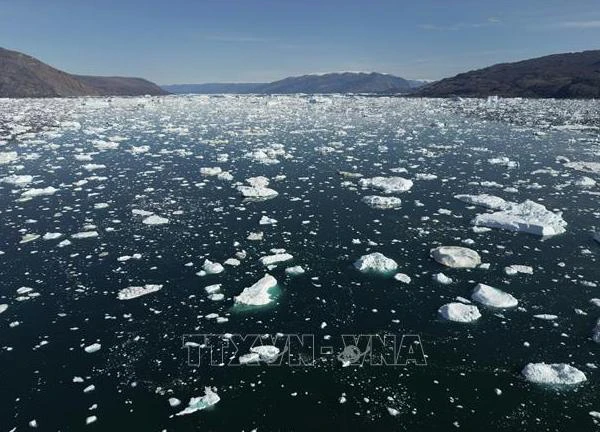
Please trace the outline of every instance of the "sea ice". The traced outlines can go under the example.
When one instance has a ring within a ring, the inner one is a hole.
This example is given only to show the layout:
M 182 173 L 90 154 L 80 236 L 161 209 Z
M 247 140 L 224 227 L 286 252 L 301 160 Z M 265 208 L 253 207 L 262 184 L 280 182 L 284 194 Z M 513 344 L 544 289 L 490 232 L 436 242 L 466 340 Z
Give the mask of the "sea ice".
M 291 260 L 293 257 L 291 254 L 287 253 L 278 253 L 276 254 L 262 257 L 258 260 L 265 266 L 271 265 L 277 263 Z
M 562 385 L 574 385 L 586 381 L 586 377 L 584 373 L 575 367 L 562 363 L 553 364 L 539 363 L 528 363 L 521 372 L 527 381 L 539 384 Z
M 268 274 L 264 274 L 266 275 L 250 287 L 245 288 L 239 296 L 233 297 L 236 303 L 247 305 L 258 306 L 266 305 L 274 301 L 269 292 L 273 288 L 277 285 L 277 280 L 272 276 Z
M 408 284 L 411 282 L 411 278 L 407 274 L 401 273 L 397 273 L 394 275 L 394 279 L 403 283 Z
M 468 248 L 456 246 L 441 246 L 430 250 L 430 256 L 439 263 L 448 267 L 455 268 L 473 268 L 481 264 L 481 256 L 475 251 Z
M 443 318 L 447 320 L 456 322 L 467 323 L 475 321 L 479 319 L 481 315 L 476 305 L 470 305 L 456 302 L 452 303 L 446 304 L 439 308 L 438 312 Z
M 300 275 L 305 273 L 305 270 L 299 265 L 295 266 L 289 267 L 285 269 L 286 274 L 293 276 Z
M 405 192 L 412 188 L 413 182 L 410 180 L 400 177 L 374 177 L 372 178 L 364 178 L 359 180 L 360 186 L 365 187 L 381 190 L 385 193 L 396 193 Z
M 510 308 L 518 306 L 518 301 L 512 295 L 498 289 L 482 283 L 476 284 L 476 286 L 472 294 L 471 299 L 484 305 L 495 308 Z
M 224 271 L 224 267 L 219 263 L 210 261 L 211 260 L 205 259 L 202 269 L 207 273 L 205 274 L 218 274 Z
M 389 258 L 378 252 L 377 252 L 362 256 L 353 264 L 357 269 L 362 272 L 371 272 L 383 274 L 387 274 L 392 272 L 396 270 L 398 266 L 396 262 L 393 259 Z
M 54 194 L 59 190 L 51 186 L 44 188 L 33 188 L 25 190 L 21 195 L 22 200 L 23 199 L 28 199 L 36 197 L 45 196 L 49 196 Z
M 453 281 L 453 279 L 440 272 L 433 275 L 433 280 L 441 284 L 446 284 L 444 285 L 451 284 Z
M 362 201 L 371 207 L 377 209 L 392 209 L 400 207 L 402 202 L 400 198 L 394 197 L 390 197 L 370 195 L 363 197 Z
M 220 401 L 220 398 L 217 393 L 213 391 L 210 387 L 205 387 L 205 392 L 204 396 L 198 397 L 192 397 L 189 402 L 187 407 L 181 411 L 176 414 L 178 416 L 191 414 L 197 411 L 202 410 L 213 405 L 214 405 Z
M 160 225 L 167 224 L 169 223 L 169 219 L 156 215 L 151 215 L 142 220 L 142 223 L 146 225 Z
M 87 353 L 93 353 L 99 351 L 101 348 L 101 344 L 97 343 L 94 343 L 90 345 L 85 347 L 84 350 Z
M 128 300 L 132 299 L 149 294 L 158 291 L 164 286 L 159 284 L 147 284 L 143 286 L 131 286 L 120 290 L 117 296 L 119 300 Z
M 276 346 L 270 345 L 260 345 L 251 348 L 250 351 L 259 355 L 261 361 L 265 362 L 270 363 L 276 360 L 279 355 L 280 351 Z

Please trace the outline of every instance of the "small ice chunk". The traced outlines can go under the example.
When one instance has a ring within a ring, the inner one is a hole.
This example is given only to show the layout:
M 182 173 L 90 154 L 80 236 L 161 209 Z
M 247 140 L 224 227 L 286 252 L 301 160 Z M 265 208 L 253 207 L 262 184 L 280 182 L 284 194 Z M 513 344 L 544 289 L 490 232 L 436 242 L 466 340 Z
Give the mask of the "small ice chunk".
M 401 205 L 401 199 L 396 197 L 390 197 L 370 195 L 371 196 L 366 196 L 362 198 L 362 201 L 371 207 L 377 209 L 390 209 L 399 208 Z
M 176 407 L 180 405 L 181 403 L 182 402 L 178 399 L 174 397 L 172 397 L 168 399 L 169 405 L 172 407 Z
M 169 219 L 156 215 L 151 215 L 142 220 L 142 223 L 146 225 L 162 225 L 167 224 L 169 223 Z
M 293 258 L 292 254 L 286 253 L 278 253 L 276 254 L 262 257 L 258 260 L 265 266 L 267 266 L 275 264 L 286 261 L 292 260 Z
M 271 345 L 260 345 L 251 348 L 250 351 L 259 355 L 261 361 L 265 362 L 270 363 L 276 360 L 280 353 L 280 349 L 275 346 Z
M 224 271 L 224 267 L 219 263 L 210 261 L 209 259 L 205 259 L 204 263 L 202 268 L 206 274 L 218 274 Z
M 533 269 L 531 266 L 519 265 L 511 265 L 506 267 L 505 266 L 504 270 L 507 275 L 514 275 L 518 273 L 527 274 L 533 274 Z
M 433 275 L 433 280 L 441 284 L 443 284 L 447 285 L 452 283 L 453 281 L 453 279 L 440 272 Z
M 401 273 L 397 273 L 394 275 L 394 279 L 403 283 L 408 284 L 411 282 L 411 278 L 407 274 Z
M 516 307 L 518 303 L 517 299 L 510 294 L 488 285 L 482 283 L 478 283 L 475 288 L 472 294 L 471 299 L 486 306 L 497 308 L 509 308 Z
M 99 236 L 99 233 L 96 231 L 86 231 L 77 233 L 71 235 L 71 238 L 76 239 L 81 239 L 94 238 Z
M 305 271 L 302 266 L 298 265 L 296 266 L 289 267 L 285 269 L 286 274 L 293 276 L 300 275 L 305 273 Z
M 90 345 L 85 347 L 84 350 L 87 353 L 93 353 L 99 351 L 101 348 L 101 344 L 99 343 L 94 343 Z
M 367 188 L 371 188 L 380 190 L 387 194 L 405 192 L 412 188 L 413 182 L 410 180 L 400 177 L 374 177 L 372 178 L 364 178 L 359 180 L 360 186 Z
M 277 223 L 277 220 L 272 218 L 266 217 L 268 216 L 263 215 L 259 221 L 259 225 L 271 225 Z

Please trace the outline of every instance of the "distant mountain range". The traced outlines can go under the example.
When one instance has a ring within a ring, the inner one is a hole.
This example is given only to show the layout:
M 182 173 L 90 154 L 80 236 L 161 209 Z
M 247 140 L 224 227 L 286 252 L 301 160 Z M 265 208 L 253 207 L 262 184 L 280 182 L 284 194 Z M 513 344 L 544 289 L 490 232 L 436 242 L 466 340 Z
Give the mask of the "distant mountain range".
M 352 93 L 406 94 L 411 92 L 425 83 L 424 81 L 408 80 L 392 75 L 373 72 L 369 73 L 361 72 L 342 72 L 338 73 L 314 74 L 292 77 L 268 83 L 222 83 L 167 85 L 161 88 L 173 93 L 193 93 L 204 94 L 229 93 L 280 94 L 303 93 L 311 94 Z
M 556 54 L 512 63 L 504 63 L 469 72 L 463 73 L 451 78 L 446 78 L 423 87 L 416 92 L 415 96 L 432 97 L 447 97 L 451 96 L 474 97 L 484 97 L 494 95 L 505 97 L 550 98 L 600 98 L 600 49 L 575 53 Z
M 139 78 L 115 77 L 106 77 L 73 75 L 54 68 L 30 56 L 18 52 L 0 48 L 0 97 L 11 97 L 16 98 L 33 97 L 101 96 L 118 95 L 124 96 L 147 95 L 163 95 L 168 93 L 152 82 Z
M 505 97 L 556 98 L 600 98 L 600 50 L 551 55 L 517 62 L 500 64 L 464 73 L 432 83 L 418 80 L 409 80 L 392 75 L 373 72 L 345 72 L 307 75 L 291 77 L 268 83 L 223 83 L 167 85 L 162 88 L 151 82 L 141 78 L 87 76 L 70 74 L 52 67 L 30 56 L 18 52 L 0 48 L 0 97 L 39 97 L 163 95 L 171 93 L 184 94 L 192 93 L 209 94 L 235 93 L 240 94 L 289 94 L 294 93 L 319 94 L 346 93 L 395 94 L 423 97 L 485 97 L 493 95 Z

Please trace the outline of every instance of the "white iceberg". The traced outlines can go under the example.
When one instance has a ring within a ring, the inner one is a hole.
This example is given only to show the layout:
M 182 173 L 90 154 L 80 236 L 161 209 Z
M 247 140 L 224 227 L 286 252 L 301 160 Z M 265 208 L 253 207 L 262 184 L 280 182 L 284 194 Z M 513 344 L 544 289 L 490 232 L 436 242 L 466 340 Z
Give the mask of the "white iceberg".
M 202 269 L 207 273 L 205 274 L 218 274 L 224 271 L 224 267 L 219 263 L 210 261 L 209 259 L 205 259 Z
M 433 275 L 433 280 L 441 284 L 443 284 L 447 285 L 452 283 L 453 281 L 453 279 L 440 272 Z
M 539 363 L 528 363 L 523 369 L 521 373 L 527 381 L 539 384 L 562 385 L 574 385 L 586 381 L 586 377 L 584 373 L 575 367 L 562 363 L 553 364 Z
M 143 286 L 131 286 L 120 290 L 117 296 L 119 300 L 128 300 L 143 296 L 160 290 L 164 286 L 159 284 L 147 284 Z
M 169 223 L 169 219 L 156 215 L 152 215 L 142 220 L 142 223 L 146 225 L 160 225 L 167 224 Z
M 268 274 L 264 274 L 266 275 L 250 287 L 245 288 L 240 295 L 234 297 L 235 302 L 239 304 L 254 306 L 261 306 L 269 304 L 274 300 L 269 291 L 277 285 L 277 280 L 272 276 Z
M 299 265 L 296 266 L 288 267 L 285 269 L 286 274 L 293 276 L 304 274 L 305 272 L 304 268 Z
M 276 264 L 282 262 L 288 261 L 293 259 L 292 255 L 288 253 L 277 253 L 277 254 L 266 256 L 260 258 L 259 261 L 265 266 Z
M 471 299 L 486 306 L 496 308 L 510 308 L 518 306 L 518 300 L 510 294 L 485 284 L 479 282 L 476 286 L 472 294 Z
M 259 354 L 260 361 L 270 363 L 276 360 L 280 353 L 280 349 L 275 346 L 271 345 L 261 345 L 250 348 L 251 353 Z
M 430 256 L 439 263 L 448 267 L 455 268 L 473 268 L 481 264 L 481 256 L 475 251 L 468 248 L 456 246 L 441 246 L 430 250 Z
M 26 199 L 43 196 L 49 196 L 54 194 L 59 190 L 51 186 L 48 187 L 44 188 L 33 188 L 25 190 L 21 195 L 21 199 Z
M 469 305 L 457 302 L 446 304 L 439 308 L 438 313 L 445 319 L 451 321 L 465 323 L 473 322 L 479 319 L 481 315 L 476 305 Z
M 200 397 L 192 397 L 189 402 L 187 407 L 181 411 L 176 414 L 178 416 L 191 414 L 197 411 L 202 410 L 206 408 L 214 405 L 220 401 L 220 398 L 217 393 L 213 391 L 210 387 L 205 387 L 205 392 L 204 396 Z
M 101 348 L 101 344 L 97 343 L 94 343 L 90 345 L 85 347 L 84 350 L 87 353 L 93 353 L 99 351 Z
M 390 209 L 399 208 L 402 202 L 400 198 L 394 197 L 390 197 L 370 195 L 371 196 L 366 196 L 362 198 L 362 201 L 371 207 L 377 209 Z
M 359 180 L 360 186 L 367 188 L 371 188 L 380 190 L 385 193 L 389 194 L 392 193 L 398 193 L 405 192 L 412 188 L 413 182 L 410 180 L 400 177 L 375 177 L 371 178 L 364 178 Z
M 367 255 L 361 256 L 354 264 L 355 268 L 362 272 L 371 272 L 383 274 L 387 274 L 395 271 L 398 266 L 396 262 L 392 259 L 387 257 L 379 252 L 375 252 Z
M 511 204 L 503 199 L 499 197 L 492 195 L 486 194 L 472 195 L 460 194 L 453 197 L 457 199 L 466 203 L 485 207 L 496 210 L 501 210 L 506 208 Z
M 269 198 L 277 196 L 278 192 L 274 190 L 267 187 L 243 186 L 238 186 L 237 190 L 241 193 L 243 197 L 248 198 Z

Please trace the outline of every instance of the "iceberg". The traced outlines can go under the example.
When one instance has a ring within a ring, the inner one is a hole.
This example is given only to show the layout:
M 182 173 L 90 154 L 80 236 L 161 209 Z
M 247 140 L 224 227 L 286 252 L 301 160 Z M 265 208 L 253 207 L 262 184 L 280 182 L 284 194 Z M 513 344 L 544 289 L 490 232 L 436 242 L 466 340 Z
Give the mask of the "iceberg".
M 260 361 L 267 362 L 265 363 L 270 363 L 276 360 L 280 353 L 280 349 L 275 346 L 271 345 L 262 345 L 256 346 L 250 349 L 251 353 L 258 354 Z
M 242 195 L 243 197 L 248 198 L 271 198 L 277 196 L 278 192 L 274 190 L 267 187 L 243 186 L 238 186 L 238 190 Z
M 440 272 L 433 275 L 433 280 L 441 284 L 447 285 L 452 283 L 453 281 L 453 279 Z
M 281 262 L 288 261 L 293 259 L 292 255 L 288 253 L 278 253 L 276 254 L 262 257 L 258 260 L 265 266 L 266 266 L 279 263 Z
M 305 272 L 304 268 L 299 265 L 296 266 L 288 267 L 285 269 L 286 274 L 293 276 L 304 274 Z
M 146 225 L 160 225 L 167 224 L 169 223 L 169 219 L 156 215 L 152 215 L 142 220 L 142 223 Z
M 164 286 L 159 284 L 147 284 L 143 286 L 131 286 L 123 289 L 119 291 L 117 296 L 119 300 L 128 300 L 143 296 L 160 290 Z
M 29 175 L 10 175 L 0 179 L 0 182 L 6 183 L 18 187 L 23 187 L 27 185 L 33 181 L 33 176 Z
M 543 363 L 530 363 L 525 366 L 521 372 L 525 379 L 530 382 L 539 384 L 562 385 L 573 385 L 581 383 L 588 380 L 583 372 L 576 368 L 567 364 L 562 363 L 552 364 L 548 364 L 541 362 Z
M 403 283 L 408 284 L 411 282 L 411 277 L 406 274 L 402 273 L 398 273 L 394 275 L 394 279 Z
M 394 197 L 388 197 L 371 195 L 363 197 L 362 201 L 371 207 L 377 209 L 392 209 L 400 207 L 402 202 L 400 198 Z
M 250 287 L 245 288 L 240 295 L 234 297 L 235 303 L 244 305 L 257 306 L 262 306 L 271 303 L 273 300 L 269 292 L 273 288 L 277 285 L 277 280 L 272 276 L 268 274 L 264 274 L 266 275 Z
M 362 272 L 369 272 L 383 274 L 388 274 L 395 271 L 398 267 L 397 263 L 393 259 L 389 258 L 378 252 L 365 255 L 360 257 L 354 264 L 355 268 Z
M 486 306 L 496 308 L 509 308 L 516 307 L 519 301 L 510 294 L 485 284 L 479 282 L 476 286 L 472 294 L 471 299 Z
M 494 195 L 484 194 L 474 195 L 460 194 L 454 196 L 454 198 L 464 202 L 470 204 L 481 206 L 496 210 L 502 210 L 507 208 L 511 204 L 503 199 Z
M 224 267 L 219 263 L 210 261 L 211 260 L 205 259 L 202 269 L 207 273 L 205 274 L 218 274 L 224 271 Z
M 189 402 L 187 407 L 181 411 L 176 414 L 178 416 L 191 414 L 197 411 L 202 410 L 206 408 L 214 405 L 220 401 L 220 398 L 217 393 L 213 391 L 210 387 L 205 387 L 205 392 L 204 396 L 198 397 L 192 397 Z
M 465 323 L 473 322 L 479 319 L 481 315 L 476 305 L 469 305 L 457 302 L 446 304 L 439 308 L 438 313 L 445 319 L 451 321 Z
M 475 251 L 468 248 L 457 246 L 441 246 L 430 250 L 430 256 L 439 263 L 448 267 L 455 268 L 473 268 L 481 264 L 481 256 Z
M 413 182 L 410 180 L 400 177 L 374 177 L 372 178 L 364 178 L 359 180 L 360 186 L 367 188 L 377 189 L 382 191 L 388 194 L 405 192 L 412 188 Z
M 482 226 L 512 231 L 523 232 L 543 236 L 551 236 L 561 234 L 566 231 L 567 222 L 562 217 L 562 213 L 554 213 L 546 209 L 546 207 L 530 200 L 527 200 L 520 204 L 512 203 L 504 210 L 489 214 L 482 214 L 475 217 L 473 224 L 477 226 Z
M 101 348 L 101 344 L 97 343 L 94 343 L 90 345 L 85 347 L 84 350 L 87 353 L 93 353 L 99 351 Z

